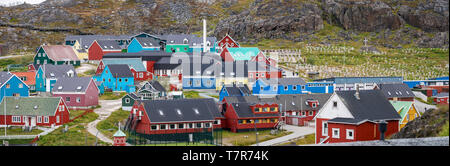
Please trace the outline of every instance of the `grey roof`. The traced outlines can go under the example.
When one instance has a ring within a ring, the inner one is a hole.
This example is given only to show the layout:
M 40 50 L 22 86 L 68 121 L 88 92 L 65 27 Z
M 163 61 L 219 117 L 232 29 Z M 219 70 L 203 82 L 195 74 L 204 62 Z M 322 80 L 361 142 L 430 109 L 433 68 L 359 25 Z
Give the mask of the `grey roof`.
M 97 42 L 102 49 L 103 50 L 121 50 L 125 47 L 120 45 L 119 44 L 117 41 L 113 40 L 97 40 Z
M 133 75 L 128 65 L 124 64 L 110 64 L 106 66 L 109 68 L 109 69 L 114 78 L 121 77 L 133 77 Z
M 405 84 L 378 84 L 378 86 L 382 93 L 388 98 L 396 97 L 401 98 L 408 97 L 415 97 L 415 96 L 409 87 Z
M 188 64 L 186 63 L 187 64 L 182 64 L 181 66 L 183 73 L 183 77 L 188 76 L 213 76 L 214 74 L 215 68 L 216 67 L 211 64 L 207 64 L 193 63 Z
M 160 46 L 160 41 L 153 38 L 145 37 L 136 37 L 138 38 L 134 38 L 141 44 L 141 46 L 145 48 L 146 47 L 160 47 L 161 45 Z
M 251 93 L 247 85 L 245 84 L 243 85 L 234 85 L 230 86 L 228 85 L 224 86 L 225 90 L 227 91 L 229 96 L 246 96 L 251 94 Z
M 133 99 L 135 100 L 139 100 L 140 99 L 138 95 L 134 92 L 126 94 Z
M 140 90 L 154 90 L 162 92 L 166 92 L 165 88 L 157 81 L 155 80 L 151 80 L 153 81 L 146 82 Z
M 43 70 L 44 74 L 46 78 L 56 78 L 69 77 L 68 72 L 72 71 L 74 73 L 73 77 L 77 77 L 77 74 L 75 68 L 71 65 L 58 65 L 46 64 L 40 66 Z
M 216 104 L 213 99 L 181 99 L 177 100 L 144 100 L 140 101 L 144 104 L 144 107 L 149 119 L 153 123 L 176 122 L 204 121 L 213 121 L 216 116 L 222 117 Z M 179 110 L 180 114 L 176 111 Z M 194 112 L 198 110 L 198 113 Z M 161 116 L 160 111 L 162 114 Z
M 265 79 L 261 79 L 263 82 L 269 85 L 284 85 L 282 86 L 291 85 L 306 85 L 306 81 L 305 83 L 304 79 L 297 77 L 293 77 L 289 78 L 277 78 Z
M 203 37 L 198 37 L 197 35 L 187 34 L 170 34 L 168 35 L 160 35 L 159 38 L 160 38 L 167 41 L 166 44 L 184 44 L 184 41 L 186 38 L 189 45 L 190 46 L 194 46 L 194 42 L 197 45 L 201 44 L 203 41 Z M 207 42 L 208 40 L 211 44 L 211 46 L 215 44 L 214 43 L 218 40 L 214 37 L 207 37 Z
M 401 77 L 331 77 L 333 78 L 329 78 L 314 80 L 315 82 L 328 81 L 334 82 L 337 84 L 345 84 L 364 83 L 375 83 L 379 84 L 384 83 L 403 83 L 403 78 Z
M 341 121 L 342 122 L 347 122 L 351 121 L 354 123 L 356 121 L 360 122 L 364 120 L 376 121 L 381 120 L 397 120 L 401 119 L 400 115 L 396 111 L 392 104 L 388 101 L 380 90 L 359 90 L 359 101 L 355 96 L 355 90 L 351 91 L 339 91 L 335 92 L 343 102 L 345 106 L 346 106 L 353 116 L 354 120 L 345 119 L 339 118 L 332 119 L 332 121 L 337 122 Z
M 442 92 L 440 93 L 439 93 L 435 96 L 433 97 L 449 97 L 449 93 L 447 92 Z
M 54 85 L 54 87 L 52 90 L 52 92 L 85 92 L 90 83 L 92 79 L 91 77 L 68 77 L 66 78 L 62 78 L 58 79 Z
M 66 35 L 65 41 L 72 41 L 77 40 L 80 44 L 83 49 L 88 49 L 92 43 L 96 40 L 130 40 L 132 36 L 128 35 L 68 35 L 67 37 Z
M 1 71 L 0 74 L 0 87 L 4 85 L 6 82 L 7 81 L 13 76 L 15 76 L 9 72 L 5 72 Z
M 282 106 L 281 110 L 292 111 L 296 111 L 303 110 L 307 111 L 312 110 L 319 110 L 324 104 L 331 96 L 331 94 L 291 94 L 289 95 L 278 95 L 274 97 L 268 98 L 260 98 L 256 96 L 233 97 L 225 97 L 226 101 L 230 103 L 245 102 L 251 103 L 266 102 L 272 102 L 277 103 L 281 108 Z M 308 99 L 309 100 L 315 100 L 319 103 L 318 104 L 316 108 L 314 108 L 307 104 Z
M 139 72 L 146 71 L 147 71 L 141 59 L 139 58 L 105 58 L 107 59 L 102 59 L 102 63 L 103 61 L 104 65 L 113 64 L 126 64 L 130 67 Z

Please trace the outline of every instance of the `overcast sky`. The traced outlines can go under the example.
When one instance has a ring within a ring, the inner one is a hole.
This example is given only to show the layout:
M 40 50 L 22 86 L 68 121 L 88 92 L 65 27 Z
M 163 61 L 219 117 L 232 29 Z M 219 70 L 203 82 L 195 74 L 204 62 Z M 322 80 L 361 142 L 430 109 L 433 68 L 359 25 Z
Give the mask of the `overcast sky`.
M 25 2 L 29 4 L 37 4 L 42 2 L 46 0 L 0 0 L 0 5 L 4 6 L 5 5 L 16 4 L 17 2 L 21 3 Z

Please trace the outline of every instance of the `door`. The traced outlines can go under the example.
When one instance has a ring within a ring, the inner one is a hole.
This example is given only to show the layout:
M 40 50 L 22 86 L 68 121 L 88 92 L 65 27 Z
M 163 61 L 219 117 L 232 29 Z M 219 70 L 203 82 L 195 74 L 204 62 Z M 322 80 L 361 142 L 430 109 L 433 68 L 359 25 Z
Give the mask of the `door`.
M 25 124 L 25 126 L 29 126 L 30 125 L 29 121 L 30 122 L 28 117 L 24 116 L 23 119 L 23 120 Z
M 32 127 L 36 126 L 36 117 L 31 117 L 31 122 L 30 122 Z
M 299 125 L 298 122 L 298 118 L 292 118 L 292 124 L 298 126 Z

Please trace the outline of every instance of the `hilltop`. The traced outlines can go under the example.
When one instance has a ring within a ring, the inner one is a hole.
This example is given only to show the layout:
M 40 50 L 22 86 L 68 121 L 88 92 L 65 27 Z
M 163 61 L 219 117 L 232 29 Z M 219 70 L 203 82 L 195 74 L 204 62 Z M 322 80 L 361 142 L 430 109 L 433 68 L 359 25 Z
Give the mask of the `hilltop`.
M 382 47 L 392 48 L 399 47 L 448 48 L 448 0 L 418 0 L 414 1 L 400 0 L 376 0 L 372 1 L 354 0 L 324 0 L 320 1 L 306 0 L 201 0 L 194 1 L 184 0 L 105 0 L 101 1 L 87 0 L 48 0 L 38 5 L 30 5 L 26 4 L 10 7 L 0 7 L 0 37 L 14 49 L 25 48 L 29 49 L 37 47 L 41 42 L 59 44 L 65 35 L 72 33 L 101 34 L 132 34 L 142 32 L 146 32 L 154 34 L 171 33 L 201 33 L 201 19 L 205 17 L 208 21 L 208 33 L 220 38 L 227 33 L 244 43 L 253 44 L 266 40 L 282 39 L 294 42 L 323 43 L 336 44 L 351 41 L 360 41 L 362 36 L 369 37 L 370 44 Z M 10 25 L 24 25 L 42 28 L 61 28 L 76 29 L 76 31 L 65 32 L 30 30 L 26 28 L 15 28 Z

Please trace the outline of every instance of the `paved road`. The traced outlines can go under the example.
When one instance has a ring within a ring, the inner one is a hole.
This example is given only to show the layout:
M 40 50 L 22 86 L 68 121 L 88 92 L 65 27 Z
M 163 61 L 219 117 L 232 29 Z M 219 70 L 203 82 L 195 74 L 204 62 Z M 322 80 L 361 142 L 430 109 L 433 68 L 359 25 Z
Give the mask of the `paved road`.
M 83 73 L 89 70 L 96 70 L 97 68 L 97 67 L 91 64 L 86 63 L 82 63 L 80 67 L 76 68 L 76 72 L 79 73 Z
M 251 146 L 270 146 L 279 144 L 284 143 L 296 138 L 310 134 L 316 133 L 315 132 L 315 128 L 313 127 L 304 127 L 289 125 L 285 125 L 284 128 L 285 129 L 288 131 L 292 131 L 293 133 L 288 135 L 270 140 L 263 142 L 258 143 L 258 145 L 255 144 Z
M 428 109 L 436 109 L 438 108 L 434 105 L 429 105 L 425 103 L 423 103 L 418 100 L 414 99 L 414 105 L 419 112 L 423 113 L 425 112 L 425 108 Z
M 117 110 L 121 107 L 121 99 L 117 99 L 119 100 L 101 100 L 99 101 L 99 105 L 101 105 L 101 107 L 102 108 L 96 109 L 93 111 L 99 115 L 98 119 L 92 122 L 87 125 L 87 131 L 98 138 L 100 140 L 104 142 L 113 143 L 113 140 L 110 139 L 97 130 L 96 126 L 100 121 L 104 120 L 110 116 L 112 112 L 113 112 Z

